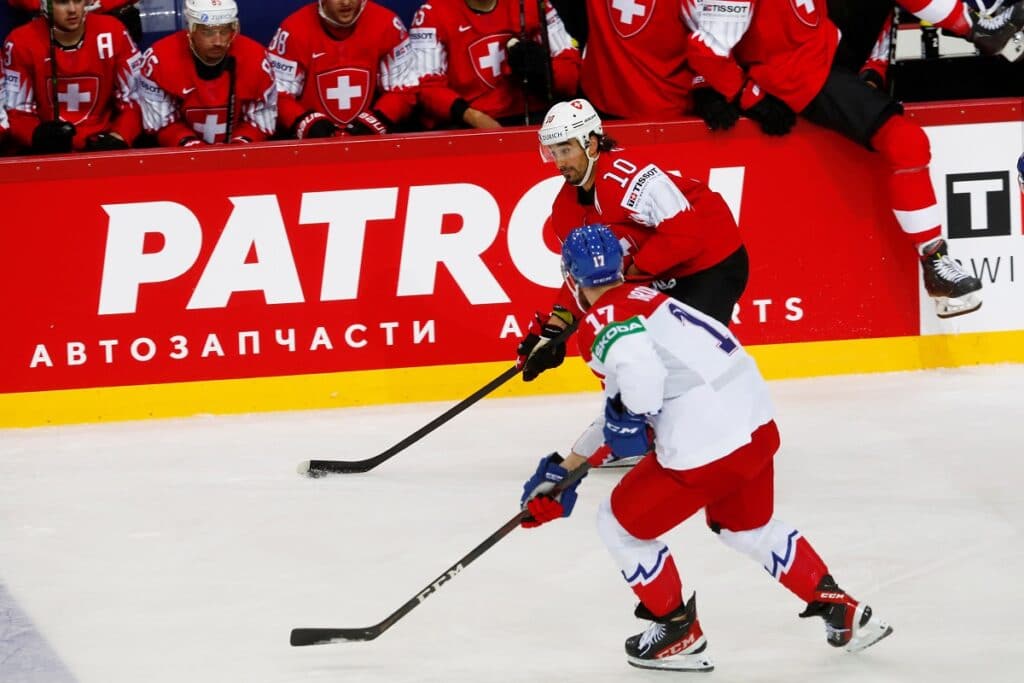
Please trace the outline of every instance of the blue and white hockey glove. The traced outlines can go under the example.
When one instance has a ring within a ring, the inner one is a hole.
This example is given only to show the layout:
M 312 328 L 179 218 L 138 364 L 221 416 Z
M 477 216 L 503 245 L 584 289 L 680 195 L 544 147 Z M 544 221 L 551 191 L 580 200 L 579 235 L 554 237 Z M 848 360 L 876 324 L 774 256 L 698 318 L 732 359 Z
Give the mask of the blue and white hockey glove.
M 577 498 L 576 489 L 582 479 L 578 480 L 554 497 L 547 495 L 556 485 L 568 476 L 568 471 L 560 465 L 564 459 L 557 453 L 552 453 L 540 459 L 536 472 L 525 482 L 520 502 L 523 509 L 527 509 L 533 518 L 522 522 L 523 528 L 532 528 L 561 517 L 568 517 L 574 508 Z
M 646 416 L 633 413 L 623 405 L 620 394 L 607 399 L 605 410 L 605 423 L 603 431 L 605 442 L 610 448 L 613 454 L 617 458 L 640 456 L 649 452 L 653 446 Z

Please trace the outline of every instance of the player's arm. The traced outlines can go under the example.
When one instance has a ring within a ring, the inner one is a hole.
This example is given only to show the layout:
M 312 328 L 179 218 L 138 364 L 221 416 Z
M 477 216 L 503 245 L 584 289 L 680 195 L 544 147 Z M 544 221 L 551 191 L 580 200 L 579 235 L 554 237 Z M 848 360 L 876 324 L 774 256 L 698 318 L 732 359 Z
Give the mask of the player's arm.
M 560 16 L 551 5 L 545 2 L 547 28 L 553 79 L 552 87 L 554 95 L 562 97 L 575 97 L 578 90 L 581 64 L 580 52 L 575 45 Z
M 142 67 L 138 78 L 136 91 L 142 119 L 143 128 L 148 132 L 156 135 L 159 145 L 165 147 L 171 147 L 195 144 L 202 144 L 194 130 L 180 119 L 180 101 L 161 87 L 161 68 L 160 56 L 151 49 L 145 53 Z
M 731 101 L 739 97 L 747 80 L 747 74 L 733 57 L 733 50 L 750 27 L 755 6 L 753 0 L 741 0 L 728 4 L 733 11 L 725 12 L 717 9 L 713 4 L 707 6 L 699 0 L 684 0 L 681 5 L 682 18 L 690 30 L 686 47 L 688 65 L 703 79 L 704 84 L 713 88 Z
M 119 33 L 116 74 L 117 81 L 114 88 L 115 104 L 117 111 L 112 121 L 110 133 L 115 135 L 128 145 L 132 145 L 142 131 L 142 121 L 138 98 L 138 87 L 137 83 L 144 59 L 142 54 L 125 30 Z
M 6 98 L 6 105 L 12 139 L 21 147 L 31 147 L 34 132 L 41 122 L 38 111 L 34 87 L 36 66 L 26 45 L 11 35 L 4 47 L 4 86 Z
M 418 79 L 414 62 L 415 58 L 409 35 L 400 19 L 396 15 L 393 19 L 388 51 L 380 59 L 378 67 L 378 82 L 382 93 L 373 106 L 373 114 L 383 123 L 385 132 L 398 123 L 402 122 L 412 113 L 417 101 L 416 91 L 418 86 Z
M 892 31 L 893 13 L 890 12 L 880 31 L 872 50 L 864 64 L 859 71 L 861 79 L 873 87 L 881 89 L 886 86 L 889 65 L 892 40 Z
M 314 109 L 307 109 L 300 101 L 302 97 L 308 76 L 308 67 L 309 49 L 301 39 L 302 33 L 293 31 L 290 23 L 286 21 L 278 28 L 269 45 L 270 62 L 274 70 L 274 76 L 278 94 L 278 119 L 281 126 L 297 139 L 332 136 L 338 132 L 337 126 L 323 113 Z
M 233 134 L 233 142 L 250 142 L 263 141 L 269 138 L 275 131 L 278 119 L 278 89 L 274 76 L 274 69 L 271 65 L 269 53 L 264 53 L 260 63 L 260 72 L 256 78 L 260 92 L 259 96 L 244 103 L 242 107 L 242 121 Z

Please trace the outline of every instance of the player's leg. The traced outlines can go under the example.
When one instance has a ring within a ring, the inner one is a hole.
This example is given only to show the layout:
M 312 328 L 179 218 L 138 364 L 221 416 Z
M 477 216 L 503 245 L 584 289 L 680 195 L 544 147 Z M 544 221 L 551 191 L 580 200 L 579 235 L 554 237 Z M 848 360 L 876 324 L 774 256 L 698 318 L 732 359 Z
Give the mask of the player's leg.
M 890 167 L 889 194 L 894 215 L 904 234 L 920 255 L 926 292 L 934 299 L 939 317 L 950 317 L 972 312 L 981 306 L 981 281 L 968 274 L 949 256 L 946 243 L 942 238 L 942 215 L 938 206 L 928 167 L 931 157 L 928 137 L 920 127 L 903 116 L 901 106 L 885 93 L 869 86 L 848 69 L 834 67 L 821 91 L 803 113 L 811 121 L 834 130 L 880 154 Z
M 824 562 L 807 539 L 795 528 L 773 517 L 774 497 L 774 480 L 773 457 L 779 446 L 778 432 L 773 422 L 756 431 L 751 442 L 730 456 L 740 473 L 750 475 L 743 485 L 707 506 L 706 513 L 709 526 L 725 544 L 760 563 L 770 575 L 808 605 L 800 617 L 820 616 L 825 620 L 827 641 L 834 646 L 853 651 L 863 649 L 891 633 L 893 629 L 873 615 L 870 607 L 855 600 L 837 586 Z
M 599 534 L 629 585 L 641 602 L 635 612 L 636 617 L 652 622 L 646 630 L 627 639 L 625 645 L 627 661 L 636 667 L 688 671 L 710 671 L 714 665 L 706 653 L 707 642 L 696 614 L 695 596 L 684 602 L 682 584 L 670 550 L 658 537 L 700 510 L 704 503 L 703 492 L 693 490 L 677 481 L 673 472 L 662 467 L 654 455 L 647 457 L 623 477 L 609 499 L 600 504 L 597 523 Z
M 746 249 L 741 246 L 738 250 L 715 265 L 686 277 L 654 282 L 653 287 L 689 305 L 719 321 L 724 325 L 729 326 L 737 303 L 746 287 L 749 275 L 749 261 Z

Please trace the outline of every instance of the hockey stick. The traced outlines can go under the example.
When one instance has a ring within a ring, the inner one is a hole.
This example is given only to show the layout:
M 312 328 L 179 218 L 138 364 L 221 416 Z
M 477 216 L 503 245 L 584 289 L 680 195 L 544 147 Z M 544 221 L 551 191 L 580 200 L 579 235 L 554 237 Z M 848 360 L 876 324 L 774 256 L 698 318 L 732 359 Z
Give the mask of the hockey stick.
M 525 71 L 521 82 L 522 88 L 521 88 L 524 101 L 524 125 L 529 126 L 530 122 L 529 87 L 528 76 L 526 76 Z M 520 32 L 519 41 L 527 41 L 526 18 L 526 0 L 519 0 L 519 8 Z
M 381 622 L 371 626 L 355 628 L 296 628 L 291 630 L 290 641 L 291 646 L 302 646 L 343 642 L 350 642 L 374 640 L 418 606 L 516 528 L 530 516 L 528 511 L 523 509 L 482 542 L 457 561 L 410 599 Z M 555 495 L 582 478 L 591 468 L 600 464 L 609 453 L 607 446 L 603 446 L 583 464 L 571 471 L 567 477 L 556 485 L 548 495 Z
M 539 18 L 541 43 L 544 50 L 546 69 L 546 79 L 545 86 L 546 106 L 551 106 L 553 99 L 553 67 L 550 49 L 550 41 L 547 20 L 547 15 L 545 11 L 546 0 L 537 0 L 538 12 Z
M 59 107 L 59 78 L 57 61 L 55 23 L 53 11 L 53 0 L 44 0 L 47 5 L 49 25 L 49 32 L 50 42 L 49 46 L 50 68 L 51 98 L 51 104 L 53 111 L 53 121 L 58 122 L 61 120 Z
M 228 71 L 229 79 L 229 91 L 227 105 L 227 120 L 225 130 L 225 144 L 231 144 L 233 131 L 236 106 L 236 57 L 229 55 L 223 59 L 224 68 Z
M 303 461 L 297 468 L 298 472 L 314 478 L 333 473 L 361 473 L 371 470 L 432 432 L 519 374 L 521 370 L 516 366 L 512 366 L 469 396 L 402 440 L 377 455 L 367 459 L 350 461 L 338 460 L 313 460 Z M 551 341 L 549 345 L 563 343 L 575 332 L 579 322 L 575 320 Z

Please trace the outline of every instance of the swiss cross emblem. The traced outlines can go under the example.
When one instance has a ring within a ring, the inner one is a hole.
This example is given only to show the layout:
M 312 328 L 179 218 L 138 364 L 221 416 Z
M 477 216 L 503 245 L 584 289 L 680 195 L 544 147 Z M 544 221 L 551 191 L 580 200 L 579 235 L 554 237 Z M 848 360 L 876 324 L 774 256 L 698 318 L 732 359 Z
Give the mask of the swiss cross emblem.
M 634 36 L 644 29 L 650 20 L 653 13 L 657 0 L 606 0 L 612 24 L 622 38 L 629 38 Z
M 370 72 L 364 68 L 344 67 L 318 74 L 316 78 L 317 90 L 324 112 L 341 124 L 348 124 L 368 105 L 372 93 Z
M 189 108 L 184 111 L 184 119 L 195 132 L 197 137 L 209 144 L 224 142 L 227 131 L 227 107 L 217 108 Z
M 513 37 L 513 33 L 501 33 L 486 36 L 471 43 L 468 48 L 469 58 L 478 77 L 487 85 L 492 88 L 496 88 L 507 60 L 506 43 Z
M 85 121 L 95 109 L 99 95 L 100 80 L 95 76 L 78 76 L 76 77 L 62 77 L 58 79 L 57 88 L 57 96 L 60 118 L 67 122 L 77 125 Z M 52 93 L 52 81 L 48 81 L 50 89 Z
M 817 27 L 820 22 L 820 14 L 817 9 L 816 3 L 821 2 L 825 2 L 825 0 L 790 0 L 792 8 L 800 21 L 806 25 L 812 27 Z

